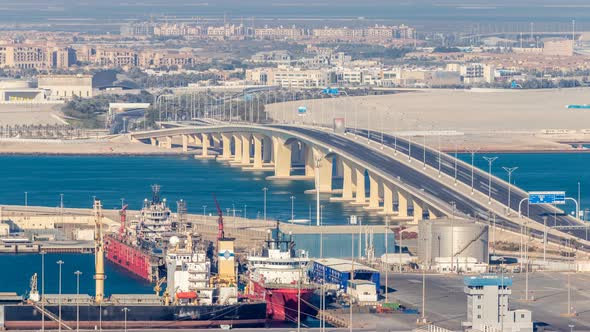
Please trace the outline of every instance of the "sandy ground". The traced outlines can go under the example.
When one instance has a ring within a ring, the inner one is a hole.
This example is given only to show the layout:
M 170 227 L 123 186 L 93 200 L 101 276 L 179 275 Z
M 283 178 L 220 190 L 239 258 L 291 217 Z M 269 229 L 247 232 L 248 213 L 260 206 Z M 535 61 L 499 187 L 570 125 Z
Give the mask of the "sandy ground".
M 438 136 L 442 136 L 441 144 L 444 149 L 451 150 L 455 146 L 476 145 L 483 149 L 492 150 L 563 150 L 571 147 L 556 142 L 571 141 L 590 141 L 590 110 L 567 110 L 564 105 L 573 104 L 590 104 L 590 88 L 573 89 L 529 90 L 423 90 L 383 96 L 349 97 L 281 103 L 269 106 L 269 112 L 271 117 L 281 122 L 308 123 L 319 123 L 330 126 L 334 117 L 344 118 L 348 127 L 370 128 L 375 131 L 422 136 L 427 135 L 428 144 L 438 146 Z M 298 106 L 307 106 L 307 116 L 297 116 Z M 547 130 L 568 130 L 565 134 L 542 134 Z M 457 132 L 450 136 L 449 131 Z
M 0 125 L 25 125 L 68 124 L 62 118 L 61 110 L 62 104 L 56 105 L 26 105 L 0 104 Z
M 112 138 L 101 140 L 90 140 L 86 141 L 82 140 L 72 141 L 38 140 L 6 140 L 0 139 L 0 154 L 92 154 L 117 155 L 174 154 L 183 153 L 181 148 L 165 149 L 138 142 L 131 142 L 127 136 L 118 136 Z M 197 153 L 199 150 L 190 150 L 187 154 Z

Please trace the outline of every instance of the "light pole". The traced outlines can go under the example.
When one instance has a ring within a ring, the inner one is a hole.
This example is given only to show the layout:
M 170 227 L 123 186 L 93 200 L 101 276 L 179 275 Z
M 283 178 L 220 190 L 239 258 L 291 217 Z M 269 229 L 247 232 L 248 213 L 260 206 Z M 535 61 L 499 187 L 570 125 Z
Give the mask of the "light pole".
M 295 222 L 294 221 L 294 204 L 295 196 L 292 195 L 290 198 L 291 200 L 291 223 Z
M 24 204 L 26 208 L 28 205 L 28 192 L 25 191 L 24 194 Z
M 457 159 L 458 149 L 456 141 L 454 145 L 455 145 L 454 162 L 454 184 L 456 187 L 457 183 L 457 178 L 458 174 L 457 165 L 458 157 Z
M 479 148 L 473 148 L 467 151 L 471 154 L 471 193 L 473 196 L 474 192 L 474 162 L 475 152 L 476 154 L 479 150 Z
M 128 311 L 129 311 L 131 310 L 126 307 L 125 306 L 122 310 L 124 313 L 124 332 L 127 332 L 127 315 Z
M 61 307 L 62 299 L 61 293 L 62 295 L 62 266 L 64 263 L 61 259 L 56 262 L 59 266 L 59 275 L 58 294 L 59 294 L 58 301 L 59 312 L 58 323 L 58 327 L 60 332 L 61 332 L 62 321 L 61 317 L 62 313 Z
M 41 281 L 41 302 L 43 314 L 42 315 L 42 331 L 44 332 L 45 330 L 45 312 L 44 308 L 45 304 L 44 293 L 44 285 L 45 265 L 45 257 L 46 253 L 45 251 L 41 251 L 40 253 L 42 258 L 42 262 Z
M 79 298 L 80 280 L 80 276 L 82 273 L 82 272 L 78 270 L 73 273 L 76 275 L 77 283 L 77 289 L 76 308 L 76 331 L 79 331 Z
M 203 216 L 206 217 L 206 211 L 207 205 L 203 205 L 202 208 L 203 206 Z
M 261 190 L 263 190 L 264 202 L 263 213 L 263 217 L 264 221 L 266 221 L 267 211 L 267 193 L 268 189 L 269 188 L 265 187 Z
M 508 174 L 508 191 L 507 206 L 506 215 L 510 215 L 511 207 L 511 202 L 510 198 L 511 194 L 511 188 L 512 184 L 511 179 L 512 173 L 518 169 L 518 167 L 503 167 L 503 168 Z
M 491 204 L 491 194 L 492 188 L 491 190 L 492 171 L 492 163 L 499 157 L 488 157 L 484 156 L 483 158 L 488 162 L 488 204 Z

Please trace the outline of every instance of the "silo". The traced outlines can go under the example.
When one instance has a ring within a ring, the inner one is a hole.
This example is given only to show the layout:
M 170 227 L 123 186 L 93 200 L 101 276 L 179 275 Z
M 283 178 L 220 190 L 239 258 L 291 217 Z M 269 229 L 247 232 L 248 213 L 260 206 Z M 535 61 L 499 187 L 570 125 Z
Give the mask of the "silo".
M 436 257 L 473 257 L 479 262 L 488 262 L 488 226 L 468 220 L 454 218 L 456 219 L 442 219 L 424 220 L 420 222 L 418 236 L 418 255 L 421 261 L 432 265 Z

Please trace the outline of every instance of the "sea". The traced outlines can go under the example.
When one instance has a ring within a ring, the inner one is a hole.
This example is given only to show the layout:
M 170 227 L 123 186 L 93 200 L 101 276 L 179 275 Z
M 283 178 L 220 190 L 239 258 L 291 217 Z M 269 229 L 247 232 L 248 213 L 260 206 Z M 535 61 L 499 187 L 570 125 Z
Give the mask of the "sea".
M 150 198 L 151 184 L 161 184 L 162 197 L 166 198 L 175 211 L 175 202 L 182 199 L 187 202 L 189 213 L 215 214 L 213 196 L 215 194 L 224 212 L 231 218 L 235 210 L 236 215 L 262 218 L 264 202 L 263 188 L 267 187 L 267 219 L 287 222 L 291 217 L 291 205 L 296 219 L 309 218 L 310 205 L 315 222 L 315 196 L 304 194 L 305 190 L 313 188 L 313 181 L 267 181 L 266 177 L 269 173 L 245 172 L 211 160 L 199 160 L 183 156 L 59 156 L 8 155 L 0 157 L 1 173 L 0 204 L 25 205 L 36 205 L 58 207 L 62 193 L 65 207 L 91 208 L 93 197 L 101 199 L 106 209 L 120 208 L 121 199 L 133 209 L 140 209 L 143 199 Z M 577 198 L 580 183 L 581 211 L 590 206 L 590 173 L 586 170 L 590 161 L 590 153 L 493 153 L 476 155 L 475 165 L 487 171 L 487 164 L 482 156 L 497 156 L 491 172 L 506 179 L 506 173 L 502 167 L 519 167 L 512 175 L 512 183 L 526 190 L 564 190 L 569 197 Z M 93 256 L 83 254 L 46 254 L 45 285 L 47 293 L 57 292 L 59 270 L 56 261 L 63 260 L 62 283 L 64 293 L 76 293 L 75 270 L 81 270 L 80 293 L 93 293 Z M 29 288 L 29 279 L 33 273 L 41 274 L 41 256 L 37 254 L 4 255 L 0 256 L 0 266 L 6 267 L 0 278 L 0 292 L 13 291 L 23 294 Z M 154 287 L 110 264 L 106 264 L 107 293 L 151 293 Z M 334 225 L 347 224 L 349 215 L 358 215 L 365 225 L 383 223 L 383 218 L 366 216 L 363 210 L 328 201 L 328 196 L 322 196 L 322 223 Z M 350 234 L 324 235 L 324 257 L 351 257 Z M 297 248 L 309 251 L 311 256 L 318 256 L 319 235 L 296 235 Z M 381 255 L 385 249 L 385 235 L 374 234 L 375 255 Z M 469 154 L 461 154 L 457 156 L 467 162 L 472 161 Z M 391 235 L 388 242 L 390 252 L 395 246 Z M 565 205 L 564 210 L 573 211 L 573 206 Z

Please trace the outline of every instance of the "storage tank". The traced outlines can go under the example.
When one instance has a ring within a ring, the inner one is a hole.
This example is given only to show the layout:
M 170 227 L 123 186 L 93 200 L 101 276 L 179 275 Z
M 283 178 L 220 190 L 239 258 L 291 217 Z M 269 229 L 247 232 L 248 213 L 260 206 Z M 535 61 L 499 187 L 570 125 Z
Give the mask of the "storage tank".
M 434 219 L 432 220 L 423 220 L 419 223 L 418 244 L 418 254 L 420 261 L 432 265 L 436 257 L 470 257 L 474 258 L 479 262 L 488 262 L 488 226 L 474 221 L 462 219 Z

